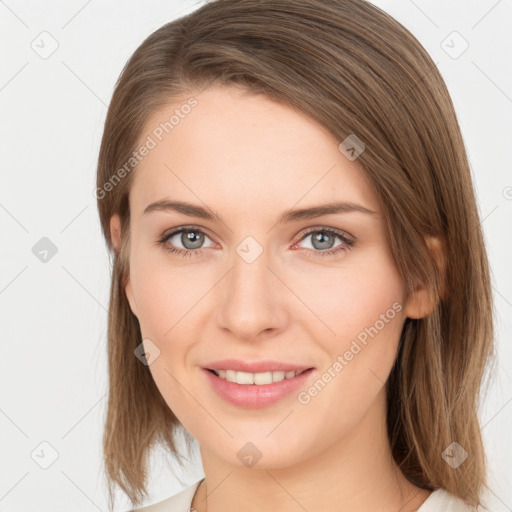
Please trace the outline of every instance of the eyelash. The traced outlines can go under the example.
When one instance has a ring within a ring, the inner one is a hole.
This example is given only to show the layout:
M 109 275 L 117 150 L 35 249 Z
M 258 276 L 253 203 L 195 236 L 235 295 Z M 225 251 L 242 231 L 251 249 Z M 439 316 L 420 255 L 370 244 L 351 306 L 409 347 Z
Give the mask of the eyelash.
M 310 229 L 302 235 L 299 242 L 312 233 L 323 233 L 325 232 L 334 234 L 340 238 L 343 242 L 342 245 L 332 249 L 322 251 L 320 250 L 306 249 L 307 253 L 311 253 L 315 257 L 326 257 L 331 256 L 339 252 L 344 252 L 349 250 L 357 244 L 352 240 L 345 236 L 343 232 L 334 228 L 326 227 L 316 227 Z M 201 255 L 202 249 L 192 250 L 180 249 L 173 246 L 169 246 L 167 242 L 169 238 L 178 233 L 187 231 L 201 233 L 207 236 L 209 235 L 200 228 L 193 226 L 183 226 L 174 229 L 169 232 L 164 233 L 157 243 L 170 253 L 177 255 L 179 257 L 189 257 Z

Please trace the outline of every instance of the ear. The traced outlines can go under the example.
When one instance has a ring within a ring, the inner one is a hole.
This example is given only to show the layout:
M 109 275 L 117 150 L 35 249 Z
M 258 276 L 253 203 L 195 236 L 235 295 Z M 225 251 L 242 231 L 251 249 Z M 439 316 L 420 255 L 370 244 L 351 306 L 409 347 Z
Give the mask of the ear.
M 117 255 L 119 255 L 121 247 L 121 234 L 122 236 L 121 227 L 121 220 L 119 214 L 113 214 L 110 220 L 110 233 L 113 247 Z M 137 317 L 137 315 L 131 282 L 129 272 L 125 286 L 125 293 L 127 297 L 130 307 L 134 315 Z
M 113 248 L 118 255 L 121 247 L 121 223 L 119 214 L 115 213 L 110 219 L 110 235 L 112 242 Z
M 413 319 L 417 319 L 425 317 L 431 314 L 438 302 L 433 303 L 426 288 L 422 285 L 419 285 L 411 294 L 405 306 L 405 312 L 406 316 Z M 444 244 L 440 238 L 436 237 L 428 236 L 425 241 L 433 255 L 441 276 L 440 296 L 444 299 L 446 296 L 445 274 L 446 264 Z

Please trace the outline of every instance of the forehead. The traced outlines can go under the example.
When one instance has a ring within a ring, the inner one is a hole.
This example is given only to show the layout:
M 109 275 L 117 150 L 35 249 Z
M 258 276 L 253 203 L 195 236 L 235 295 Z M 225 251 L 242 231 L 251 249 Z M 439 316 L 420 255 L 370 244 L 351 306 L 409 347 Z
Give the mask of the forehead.
M 310 204 L 319 201 L 347 200 L 360 203 L 374 210 L 378 208 L 377 200 L 356 161 L 350 161 L 337 149 L 340 142 L 324 127 L 308 116 L 290 107 L 276 103 L 262 95 L 253 95 L 238 87 L 215 86 L 194 94 L 184 95 L 182 100 L 173 101 L 153 114 L 147 121 L 142 132 L 141 141 L 152 139 L 152 147 L 135 168 L 135 174 L 130 196 L 132 208 L 141 212 L 148 203 L 168 196 L 176 198 L 215 203 L 216 207 L 222 208 L 232 203 L 247 209 L 279 204 L 287 209 L 298 202 Z

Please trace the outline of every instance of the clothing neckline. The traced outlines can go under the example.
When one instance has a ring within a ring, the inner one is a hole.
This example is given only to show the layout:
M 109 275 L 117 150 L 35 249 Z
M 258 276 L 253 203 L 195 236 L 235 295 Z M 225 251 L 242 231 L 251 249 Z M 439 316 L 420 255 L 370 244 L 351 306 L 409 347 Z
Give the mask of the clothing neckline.
M 415 512 L 429 512 L 437 511 L 440 506 L 453 506 L 457 504 L 464 506 L 465 504 L 455 496 L 454 496 L 443 489 L 441 487 L 430 492 L 429 496 L 425 500 Z M 206 478 L 204 476 L 203 478 L 194 483 L 191 487 L 193 491 L 188 512 L 194 512 L 195 510 L 192 505 L 200 486 Z M 458 508 L 453 510 L 459 510 Z

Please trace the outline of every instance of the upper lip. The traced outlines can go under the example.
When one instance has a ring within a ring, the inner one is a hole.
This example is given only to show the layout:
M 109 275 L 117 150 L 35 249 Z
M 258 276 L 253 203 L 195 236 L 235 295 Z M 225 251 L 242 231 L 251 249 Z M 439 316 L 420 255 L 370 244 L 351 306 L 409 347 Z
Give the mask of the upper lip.
M 251 373 L 260 373 L 272 371 L 300 371 L 309 369 L 314 367 L 272 360 L 252 361 L 247 361 L 236 359 L 225 359 L 223 360 L 215 361 L 207 364 L 204 368 L 216 370 L 232 370 Z

